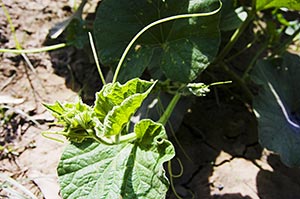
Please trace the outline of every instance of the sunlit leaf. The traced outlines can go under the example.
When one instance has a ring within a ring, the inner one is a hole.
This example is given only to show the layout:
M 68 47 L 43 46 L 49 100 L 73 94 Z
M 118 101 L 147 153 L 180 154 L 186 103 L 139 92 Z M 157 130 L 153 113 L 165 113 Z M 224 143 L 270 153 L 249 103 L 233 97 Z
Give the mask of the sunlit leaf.
M 135 199 L 161 199 L 165 198 L 169 183 L 166 177 L 163 167 L 163 163 L 171 159 L 175 153 L 174 148 L 170 142 L 166 138 L 166 134 L 164 128 L 161 124 L 155 123 L 149 120 L 143 120 L 135 126 L 135 130 L 140 138 L 133 143 L 125 143 L 111 146 L 99 144 L 94 142 L 87 141 L 81 144 L 72 144 L 67 147 L 63 154 L 58 168 L 58 172 L 62 195 L 66 199 L 76 198 L 89 199 L 106 199 L 110 198 Z
M 300 1 L 298 0 L 256 0 L 256 9 L 258 10 L 262 10 L 270 8 L 282 8 L 282 7 L 295 10 L 300 10 Z
M 94 110 L 99 120 L 101 121 L 100 126 L 96 126 L 97 134 L 102 135 L 108 136 L 115 135 L 119 134 L 125 125 L 129 122 L 131 117 L 141 105 L 144 100 L 148 95 L 152 89 L 155 84 L 154 82 L 149 82 L 138 79 L 134 79 L 121 86 L 119 83 L 105 85 L 103 89 L 97 94 Z

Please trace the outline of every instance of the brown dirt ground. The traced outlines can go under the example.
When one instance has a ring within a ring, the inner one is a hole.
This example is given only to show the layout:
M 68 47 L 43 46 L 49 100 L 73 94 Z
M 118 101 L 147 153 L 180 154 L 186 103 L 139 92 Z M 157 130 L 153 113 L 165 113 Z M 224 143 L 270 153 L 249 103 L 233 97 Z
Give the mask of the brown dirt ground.
M 170 138 L 177 148 L 177 157 L 181 160 L 184 167 L 183 176 L 174 179 L 175 189 L 184 198 L 190 198 L 255 199 L 259 198 L 268 199 L 293 199 L 300 198 L 300 169 L 285 167 L 276 155 L 262 149 L 258 144 L 255 119 L 246 106 L 233 99 L 222 101 L 199 99 L 187 113 L 182 124 L 177 133 L 177 137 L 191 161 L 185 156 L 173 137 Z M 62 101 L 73 101 L 77 96 L 76 92 L 85 87 L 91 76 L 80 77 L 81 83 L 70 81 L 72 71 L 67 68 L 70 63 L 72 70 L 85 64 L 91 64 L 80 60 L 80 56 L 71 48 L 50 53 L 27 54 L 27 55 L 34 68 L 32 71 L 21 56 L 8 53 L 0 53 L 0 106 L 5 105 L 8 110 L 6 113 L 11 116 L 10 122 L 0 124 L 0 143 L 5 149 L 0 152 L 0 186 L 3 182 L 3 174 L 12 178 L 29 189 L 38 198 L 59 199 L 59 187 L 57 181 L 56 167 L 65 144 L 58 143 L 41 136 L 41 132 L 56 129 L 46 124 L 53 121 L 53 117 L 44 110 L 42 102 L 51 103 L 57 100 Z M 42 47 L 49 30 L 55 23 L 60 22 L 70 16 L 69 1 L 31 0 L 27 1 L 17 0 L 2 0 L 6 6 L 16 30 L 16 36 L 23 49 L 37 48 Z M 15 42 L 2 8 L 0 8 L 0 48 L 15 48 Z M 0 198 L 13 198 L 8 193 L 9 189 L 0 188 Z M 178 173 L 180 169 L 176 160 L 172 160 L 174 173 Z M 65 74 L 58 73 L 55 67 L 59 61 Z M 175 198 L 174 194 L 170 192 L 167 197 L 171 199 Z M 89 89 L 86 98 L 91 94 L 95 90 Z M 83 74 L 94 74 L 93 70 Z M 39 125 L 33 123 L 38 121 Z M 17 188 L 12 188 L 20 192 Z

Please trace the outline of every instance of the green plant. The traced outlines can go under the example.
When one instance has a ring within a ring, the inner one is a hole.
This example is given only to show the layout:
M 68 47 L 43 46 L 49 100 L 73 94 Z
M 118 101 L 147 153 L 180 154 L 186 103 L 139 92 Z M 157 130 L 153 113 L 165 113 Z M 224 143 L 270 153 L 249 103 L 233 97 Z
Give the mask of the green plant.
M 111 0 L 102 3 L 97 13 L 95 21 L 94 30 L 98 52 L 101 61 L 104 65 L 116 68 L 117 63 L 123 64 L 118 77 L 118 81 L 124 82 L 134 77 L 145 74 L 150 75 L 153 79 L 168 80 L 179 82 L 178 89 L 184 84 L 195 80 L 206 68 L 227 73 L 229 78 L 239 87 L 243 94 L 234 94 L 239 98 L 247 103 L 254 103 L 254 109 L 256 113 L 263 112 L 265 108 L 272 110 L 271 103 L 280 110 L 276 113 L 290 130 L 289 134 L 273 120 L 266 124 L 264 118 L 266 114 L 257 114 L 259 124 L 259 139 L 263 147 L 270 149 L 280 154 L 284 163 L 290 166 L 299 166 L 300 158 L 298 128 L 299 116 L 299 104 L 295 95 L 284 97 L 294 86 L 299 71 L 295 71 L 293 78 L 289 72 L 286 78 L 280 76 L 280 85 L 288 84 L 281 90 L 278 83 L 273 85 L 275 91 L 282 90 L 278 95 L 271 95 L 266 99 L 264 92 L 273 93 L 271 89 L 266 82 L 274 76 L 275 71 L 294 71 L 291 67 L 297 65 L 299 57 L 286 54 L 287 47 L 298 37 L 300 31 L 298 14 L 292 10 L 299 10 L 300 3 L 296 1 L 262 0 L 252 1 L 251 5 L 239 4 L 235 1 L 223 1 L 223 6 L 220 12 L 211 15 L 194 18 L 180 19 L 160 24 L 150 29 L 135 41 L 131 39 L 145 26 L 164 17 L 180 14 L 215 10 L 218 6 L 218 1 L 210 0 L 200 2 L 192 1 L 132 1 L 128 3 Z M 251 52 L 251 47 L 256 45 L 257 50 L 251 54 L 252 58 L 238 65 L 235 60 L 240 54 Z M 244 33 L 253 30 L 253 25 L 257 31 L 250 33 L 249 43 L 242 47 L 236 47 L 236 43 L 240 40 Z M 252 79 L 257 84 L 263 83 L 263 87 L 255 97 L 249 88 Z M 119 58 L 130 40 L 135 47 L 128 51 L 127 57 L 119 62 Z M 265 76 L 261 74 L 267 68 L 260 59 L 265 59 L 273 66 L 268 68 L 273 71 L 264 72 Z M 243 74 L 241 75 L 234 70 L 234 64 L 236 67 L 247 66 L 239 69 Z M 259 105 L 263 100 L 267 100 L 263 108 Z M 285 109 L 282 108 L 277 96 L 283 102 Z M 293 57 L 292 61 L 287 64 L 287 57 Z M 116 15 L 108 15 L 113 9 Z M 232 37 L 225 37 L 233 31 Z M 285 17 L 292 14 L 297 17 Z M 288 111 L 288 118 L 284 111 Z M 224 44 L 220 44 L 222 38 Z M 272 17 L 271 22 L 268 17 Z M 234 54 L 234 50 L 239 52 Z M 263 77 L 267 81 L 262 81 Z
M 174 146 L 169 142 L 163 125 L 166 123 L 181 96 L 188 93 L 200 96 L 209 91 L 208 87 L 216 84 L 207 85 L 200 83 L 184 83 L 195 79 L 200 70 L 208 64 L 202 65 L 198 62 L 194 64 L 200 66 L 192 76 L 183 76 L 185 82 L 180 83 L 175 95 L 158 122 L 146 119 L 141 120 L 135 124 L 131 123 L 130 119 L 154 87 L 156 82 L 145 81 L 135 78 L 125 79 L 123 86 L 117 81 L 127 54 L 136 40 L 149 29 L 159 24 L 184 18 L 214 16 L 221 7 L 217 0 L 205 10 L 209 13 L 196 13 L 177 15 L 153 22 L 138 32 L 128 45 L 123 54 L 116 69 L 112 83 L 104 84 L 103 88 L 96 94 L 96 100 L 93 107 L 88 106 L 80 101 L 73 103 L 62 104 L 58 102 L 52 105 L 45 105 L 64 127 L 63 131 L 54 133 L 48 132 L 43 134 L 60 134 L 65 136 L 71 143 L 63 153 L 58 169 L 63 197 L 68 198 L 80 197 L 89 198 L 95 197 L 100 198 L 164 198 L 169 186 L 162 164 L 175 156 Z M 101 71 L 99 77 L 104 81 Z M 70 184 L 76 185 L 70 188 Z
M 296 84 L 298 75 L 299 56 L 286 53 L 287 48 L 300 33 L 299 26 L 284 18 L 284 12 L 280 8 L 285 7 L 291 10 L 300 10 L 298 1 L 262 0 L 253 0 L 251 5 L 239 3 L 235 1 L 224 1 L 221 11 L 221 3 L 217 0 L 194 1 L 142 0 L 127 1 L 105 0 L 100 4 L 94 24 L 94 31 L 100 62 L 115 71 L 112 83 L 105 83 L 103 74 L 99 71 L 104 86 L 96 95 L 95 106 L 89 106 L 80 101 L 73 103 L 56 103 L 52 105 L 45 105 L 65 128 L 56 134 L 65 135 L 71 142 L 62 155 L 58 170 L 63 198 L 164 198 L 169 185 L 163 169 L 163 163 L 170 160 L 176 154 L 173 145 L 168 141 L 164 127 L 181 96 L 191 94 L 201 96 L 208 92 L 208 88 L 216 83 L 206 85 L 197 82 L 205 69 L 213 69 L 207 73 L 214 78 L 213 70 L 224 72 L 243 93 L 234 95 L 248 103 L 252 103 L 258 119 L 259 138 L 262 146 L 279 153 L 286 164 L 290 166 L 300 166 L 299 108 L 299 103 Z M 149 94 L 158 90 L 163 90 L 175 95 L 157 123 L 147 118 L 132 124 L 130 119 Z M 239 74 L 234 70 L 235 58 L 257 44 L 262 44 Z M 236 44 L 246 31 L 253 30 L 253 25 L 258 32 L 252 32 L 250 40 L 244 47 L 236 47 Z M 256 96 L 250 91 L 251 79 L 260 87 Z M 269 14 L 277 21 L 274 22 L 264 21 L 264 17 Z M 146 81 L 136 78 L 148 76 L 156 81 Z M 291 34 L 287 37 L 286 30 L 291 29 Z M 83 46 L 81 41 L 73 45 Z M 238 51 L 235 55 L 233 49 Z

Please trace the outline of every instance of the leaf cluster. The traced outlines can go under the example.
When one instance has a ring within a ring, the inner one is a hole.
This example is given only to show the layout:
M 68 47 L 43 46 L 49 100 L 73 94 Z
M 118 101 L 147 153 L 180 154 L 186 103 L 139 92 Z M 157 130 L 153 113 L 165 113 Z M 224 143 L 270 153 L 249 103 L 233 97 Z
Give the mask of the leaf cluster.
M 191 93 L 197 96 L 203 96 L 208 92 L 210 86 L 227 83 L 223 81 L 209 84 L 195 82 L 207 67 L 228 75 L 246 96 L 238 96 L 241 100 L 252 103 L 258 120 L 259 139 L 262 146 L 279 153 L 286 165 L 300 166 L 299 142 L 299 98 L 294 89 L 300 73 L 296 66 L 299 65 L 299 57 L 286 54 L 287 47 L 300 32 L 299 26 L 286 19 L 282 13 L 282 7 L 292 10 L 300 10 L 299 3 L 293 0 L 284 1 L 276 0 L 253 0 L 251 5 L 235 1 L 203 0 L 135 0 L 131 1 L 119 0 L 106 0 L 100 3 L 94 23 L 94 34 L 101 64 L 116 71 L 113 82 L 105 85 L 96 95 L 95 105 L 91 107 L 81 102 L 62 104 L 58 102 L 52 105 L 45 105 L 64 127 L 62 134 L 72 142 L 63 153 L 58 169 L 63 198 L 164 198 L 169 184 L 162 165 L 175 155 L 174 147 L 167 139 L 164 126 L 180 97 Z M 145 77 L 160 80 L 158 84 L 166 87 L 175 94 L 169 105 L 157 123 L 149 119 L 142 120 L 135 124 L 133 132 L 129 132 L 130 119 L 152 90 L 156 82 L 143 81 L 136 77 Z M 244 67 L 237 72 L 234 68 L 237 58 L 259 43 L 261 48 L 250 55 Z M 250 41 L 242 47 L 236 45 L 244 33 L 252 29 Z M 258 95 L 254 96 L 248 85 L 253 83 L 262 87 L 258 90 Z M 286 34 L 288 28 L 294 29 L 288 38 L 282 42 L 283 34 Z M 264 23 L 269 13 L 277 22 Z M 233 55 L 234 50 L 239 51 Z

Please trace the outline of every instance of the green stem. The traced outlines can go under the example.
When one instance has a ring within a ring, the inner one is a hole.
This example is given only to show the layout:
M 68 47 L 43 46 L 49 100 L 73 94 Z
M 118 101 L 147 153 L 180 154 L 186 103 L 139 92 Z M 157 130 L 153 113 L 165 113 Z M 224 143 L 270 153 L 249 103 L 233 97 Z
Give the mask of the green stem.
M 255 10 L 251 10 L 246 19 L 242 24 L 234 33 L 231 37 L 229 42 L 227 44 L 222 50 L 219 54 L 215 61 L 215 63 L 217 63 L 224 60 L 224 59 L 230 51 L 234 45 L 237 41 L 240 36 L 245 30 L 248 25 L 252 20 L 255 16 Z
M 119 141 L 119 143 L 129 142 L 135 140 L 137 138 L 135 133 L 131 133 L 124 135 L 120 136 Z
M 103 144 L 108 145 L 112 145 L 128 142 L 132 141 L 136 139 L 136 134 L 134 133 L 128 133 L 130 134 L 119 136 L 121 135 L 116 135 L 115 140 L 104 137 L 100 137 L 94 136 L 90 137 L 92 138 L 96 141 Z M 117 137 L 119 138 L 116 138 Z
M 215 14 L 220 11 L 221 7 L 222 7 L 222 3 L 220 1 L 220 7 L 217 9 L 211 12 L 203 13 L 183 14 L 174 16 L 167 17 L 153 22 L 148 25 L 138 32 L 133 38 L 127 46 L 122 55 L 116 69 L 113 79 L 112 83 L 115 83 L 117 80 L 118 75 L 125 58 L 129 51 L 132 46 L 137 39 L 145 32 L 152 27 L 162 23 L 178 19 L 186 18 L 197 17 L 209 16 Z
M 289 44 L 291 44 L 296 36 L 300 33 L 300 28 L 299 28 L 292 34 L 294 35 L 292 35 L 281 44 L 279 48 L 276 49 L 278 50 L 275 50 L 273 54 L 276 55 L 276 54 L 279 55 L 283 54 L 286 50 Z
M 119 144 L 120 142 L 120 136 L 122 135 L 118 134 L 114 136 L 114 142 L 115 144 Z
M 255 37 L 254 40 L 249 43 L 243 48 L 233 55 L 232 55 L 226 59 L 226 62 L 231 62 L 229 61 L 233 60 L 240 55 L 252 47 L 253 45 L 258 39 L 257 35 L 253 36 Z
M 245 71 L 242 77 L 243 80 L 245 80 L 251 70 L 259 57 L 267 48 L 268 46 L 268 42 L 265 42 L 259 49 L 252 59 Z
M 220 64 L 223 68 L 234 80 L 233 82 L 235 82 L 241 87 L 245 94 L 246 99 L 247 101 L 251 101 L 253 98 L 253 96 L 251 92 L 247 86 L 246 85 L 243 79 L 240 78 L 236 73 L 229 69 L 227 65 L 223 62 L 220 62 Z
M 32 49 L 21 50 L 17 49 L 0 49 L 0 54 L 1 52 L 4 53 L 13 53 L 17 54 L 28 53 L 38 53 L 54 50 L 62 48 L 67 46 L 67 44 L 65 43 L 60 43 L 62 44 L 58 44 L 50 46 L 40 48 Z
M 96 136 L 92 136 L 94 137 L 90 137 L 99 143 L 101 143 L 107 145 L 112 145 L 115 143 L 111 140 L 103 137 L 101 138 Z
M 182 95 L 178 92 L 177 92 L 172 99 L 162 116 L 160 118 L 158 122 L 164 125 L 166 124 L 174 109 L 181 96 Z

